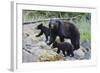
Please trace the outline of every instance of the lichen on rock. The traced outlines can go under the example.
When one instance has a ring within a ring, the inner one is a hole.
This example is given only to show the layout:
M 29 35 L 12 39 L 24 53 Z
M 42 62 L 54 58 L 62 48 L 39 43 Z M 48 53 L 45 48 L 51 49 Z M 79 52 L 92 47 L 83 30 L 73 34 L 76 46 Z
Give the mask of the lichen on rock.
M 55 61 L 64 60 L 64 57 L 63 56 L 58 54 L 55 52 L 51 50 L 44 50 L 43 52 L 39 57 L 40 62 L 49 61 Z

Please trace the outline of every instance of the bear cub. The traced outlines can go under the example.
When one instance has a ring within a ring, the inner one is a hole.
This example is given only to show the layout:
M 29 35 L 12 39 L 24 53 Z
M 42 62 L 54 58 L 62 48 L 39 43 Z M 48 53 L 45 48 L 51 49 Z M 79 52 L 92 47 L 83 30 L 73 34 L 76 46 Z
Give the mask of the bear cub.
M 55 41 L 52 46 L 52 48 L 58 48 L 57 53 L 59 54 L 61 50 L 65 58 L 66 57 L 66 53 L 67 51 L 67 56 L 73 57 L 74 55 L 73 50 L 74 49 L 72 44 L 71 46 L 71 44 L 67 42 L 63 42 L 59 43 Z
M 49 41 L 48 40 L 49 35 L 50 37 L 50 32 L 49 28 L 48 28 L 44 26 L 43 25 L 42 23 L 38 25 L 36 29 L 41 30 L 39 34 L 35 36 L 38 37 L 44 34 L 46 39 L 45 42 Z

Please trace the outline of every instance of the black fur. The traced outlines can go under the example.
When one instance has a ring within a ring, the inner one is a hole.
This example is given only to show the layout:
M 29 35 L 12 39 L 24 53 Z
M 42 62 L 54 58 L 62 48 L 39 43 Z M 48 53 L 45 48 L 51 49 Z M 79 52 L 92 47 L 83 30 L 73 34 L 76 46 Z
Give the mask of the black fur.
M 57 53 L 59 54 L 61 50 L 63 53 L 64 57 L 66 57 L 66 53 L 67 51 L 67 56 L 69 56 L 73 57 L 74 56 L 73 49 L 74 49 L 72 45 L 70 43 L 64 42 L 59 43 L 55 42 L 54 42 L 52 46 L 52 48 L 58 48 Z
M 52 44 L 55 40 L 57 35 L 58 37 L 59 35 L 61 42 L 64 42 L 64 38 L 70 39 L 72 44 L 73 45 L 75 50 L 79 49 L 80 45 L 80 33 L 78 29 L 77 27 L 76 29 L 76 27 L 73 23 L 69 22 L 64 22 L 63 20 L 55 19 L 51 19 L 49 23 L 50 35 L 50 39 L 48 45 Z
M 48 40 L 48 36 L 50 36 L 50 33 L 49 28 L 48 28 L 44 26 L 43 25 L 42 23 L 36 27 L 38 28 L 36 29 L 41 30 L 39 34 L 35 36 L 38 37 L 44 34 L 46 39 L 46 43 Z

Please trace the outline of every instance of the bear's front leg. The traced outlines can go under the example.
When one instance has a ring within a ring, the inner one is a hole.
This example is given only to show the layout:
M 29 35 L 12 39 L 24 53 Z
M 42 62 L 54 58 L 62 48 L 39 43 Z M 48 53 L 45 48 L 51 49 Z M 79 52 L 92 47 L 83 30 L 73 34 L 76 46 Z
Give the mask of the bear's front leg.
M 42 35 L 43 34 L 42 30 L 38 35 L 35 36 L 38 37 Z
M 47 45 L 50 45 L 55 41 L 56 37 L 57 36 L 50 36 L 49 44 L 48 42 Z

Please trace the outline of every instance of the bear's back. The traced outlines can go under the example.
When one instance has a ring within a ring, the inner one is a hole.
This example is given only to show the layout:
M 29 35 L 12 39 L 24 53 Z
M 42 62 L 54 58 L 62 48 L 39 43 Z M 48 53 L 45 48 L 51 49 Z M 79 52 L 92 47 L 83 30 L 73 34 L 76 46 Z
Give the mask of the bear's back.
M 73 37 L 71 36 L 76 37 L 80 35 L 79 29 L 78 31 L 78 28 L 75 26 L 76 25 L 70 22 L 64 22 L 63 32 L 64 30 L 65 32 L 64 31 L 65 35 L 66 36 L 71 37 Z

